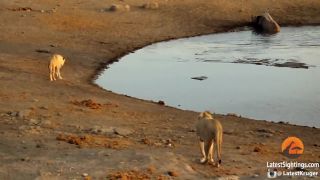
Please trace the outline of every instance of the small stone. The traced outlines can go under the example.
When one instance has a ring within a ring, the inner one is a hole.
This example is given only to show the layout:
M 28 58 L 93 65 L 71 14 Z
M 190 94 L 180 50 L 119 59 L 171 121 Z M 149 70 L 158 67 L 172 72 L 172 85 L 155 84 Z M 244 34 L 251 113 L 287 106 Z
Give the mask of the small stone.
M 32 119 L 30 119 L 29 122 L 30 125 L 38 125 L 40 122 L 40 120 Z
M 88 175 L 88 173 L 83 173 L 82 175 L 83 177 L 87 177 Z
M 261 152 L 263 150 L 259 147 L 255 147 L 253 151 L 256 152 Z
M 132 129 L 122 128 L 115 128 L 114 131 L 115 133 L 122 136 L 126 136 L 129 135 L 133 133 L 133 130 Z
M 21 161 L 29 161 L 31 159 L 28 157 L 23 157 L 25 158 L 21 158 Z
M 44 10 L 39 11 L 42 13 L 43 13 L 46 11 Z
M 130 11 L 130 5 L 126 4 L 127 5 L 114 4 L 110 6 L 109 11 Z
M 40 109 L 46 110 L 50 109 L 46 106 L 41 106 Z
M 237 146 L 236 149 L 241 149 L 241 147 L 239 146 Z
M 178 177 L 179 175 L 177 172 L 173 171 L 168 171 L 168 174 L 169 176 Z

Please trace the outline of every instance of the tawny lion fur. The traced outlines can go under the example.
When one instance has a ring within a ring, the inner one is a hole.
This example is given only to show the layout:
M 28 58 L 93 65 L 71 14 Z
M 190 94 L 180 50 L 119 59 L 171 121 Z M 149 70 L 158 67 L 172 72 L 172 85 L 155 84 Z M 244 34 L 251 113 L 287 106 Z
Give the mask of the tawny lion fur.
M 214 163 L 214 148 L 218 162 L 216 163 L 217 167 L 219 167 L 221 163 L 221 147 L 222 143 L 223 129 L 221 124 L 218 120 L 214 119 L 213 118 L 210 112 L 206 111 L 199 114 L 198 120 L 196 124 L 196 130 L 197 134 L 200 139 L 200 149 L 202 157 L 200 160 L 201 164 L 209 161 L 210 163 Z
M 60 69 L 61 69 L 65 62 L 65 58 L 62 56 L 58 54 L 55 54 L 51 57 L 48 68 L 49 66 L 50 81 L 56 80 L 56 78 L 63 79 L 60 73 Z

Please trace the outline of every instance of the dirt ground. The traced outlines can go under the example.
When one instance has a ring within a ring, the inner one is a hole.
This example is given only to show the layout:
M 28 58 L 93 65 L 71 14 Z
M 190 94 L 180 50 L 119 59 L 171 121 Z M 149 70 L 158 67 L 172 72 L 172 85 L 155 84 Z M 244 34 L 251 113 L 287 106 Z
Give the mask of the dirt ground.
M 320 162 L 320 130 L 316 128 L 253 120 L 230 115 L 215 115 L 222 123 L 225 131 L 222 155 L 222 167 L 218 168 L 208 165 L 202 165 L 198 163 L 200 156 L 194 126 L 199 112 L 185 111 L 105 91 L 92 83 L 97 76 L 106 65 L 129 52 L 155 42 L 178 38 L 226 31 L 246 25 L 250 22 L 251 16 L 261 14 L 267 9 L 281 25 L 320 25 L 320 0 L 196 0 L 158 0 L 159 9 L 145 9 L 140 7 L 148 0 L 67 0 L 0 0 L 0 7 L 0 139 L 0 179 L 211 179 L 216 177 L 237 178 L 266 178 L 266 162 L 289 160 L 280 153 L 281 142 L 288 136 L 297 136 L 302 139 L 305 146 L 304 154 L 297 160 L 304 162 Z M 48 59 L 53 52 L 64 55 L 67 60 L 62 72 L 64 80 L 49 82 Z M 130 11 L 122 10 L 112 12 L 106 10 L 113 4 L 130 4 Z

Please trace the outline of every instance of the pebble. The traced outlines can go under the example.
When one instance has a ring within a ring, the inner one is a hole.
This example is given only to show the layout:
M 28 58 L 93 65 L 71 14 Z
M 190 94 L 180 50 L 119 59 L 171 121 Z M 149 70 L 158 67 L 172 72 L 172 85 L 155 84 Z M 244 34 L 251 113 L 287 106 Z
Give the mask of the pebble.
M 23 157 L 25 158 L 21 158 L 21 161 L 29 161 L 31 159 L 28 157 Z
M 29 125 L 38 125 L 40 122 L 40 120 L 32 119 L 29 120 Z
M 253 151 L 256 152 L 261 152 L 263 150 L 259 147 L 255 147 Z
M 173 171 L 168 171 L 168 174 L 169 176 L 178 177 L 179 175 L 177 172 Z
M 114 130 L 115 134 L 117 134 L 123 136 L 127 136 L 133 133 L 134 131 L 132 129 L 124 128 L 115 128 Z
M 46 110 L 50 109 L 46 106 L 41 106 L 40 109 Z

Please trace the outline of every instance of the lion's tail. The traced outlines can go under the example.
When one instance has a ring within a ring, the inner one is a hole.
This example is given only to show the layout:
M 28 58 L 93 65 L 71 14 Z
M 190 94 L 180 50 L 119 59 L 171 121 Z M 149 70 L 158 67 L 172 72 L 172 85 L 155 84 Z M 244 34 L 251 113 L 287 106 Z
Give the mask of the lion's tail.
M 221 148 L 222 144 L 222 137 L 223 133 L 222 130 L 218 132 L 217 137 L 217 145 L 216 146 L 217 148 L 218 162 L 220 165 L 222 162 L 221 157 L 221 153 L 222 151 L 221 150 L 222 146 Z

